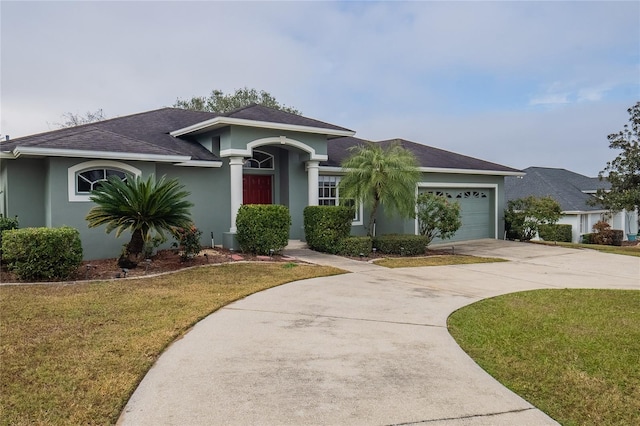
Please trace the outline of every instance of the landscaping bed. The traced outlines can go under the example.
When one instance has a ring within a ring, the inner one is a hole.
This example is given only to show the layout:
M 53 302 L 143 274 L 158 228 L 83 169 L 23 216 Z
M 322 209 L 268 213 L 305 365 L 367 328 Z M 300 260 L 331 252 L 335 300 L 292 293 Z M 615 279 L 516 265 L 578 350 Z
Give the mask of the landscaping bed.
M 126 277 L 135 277 L 146 276 L 175 271 L 191 267 L 242 261 L 259 261 L 290 262 L 295 259 L 280 255 L 262 256 L 232 252 L 226 249 L 218 248 L 204 248 L 200 253 L 187 261 L 183 261 L 177 251 L 172 249 L 158 251 L 156 255 L 152 256 L 148 262 L 143 261 L 135 268 L 126 270 Z M 125 273 L 117 264 L 117 258 L 84 261 L 75 273 L 70 277 L 69 281 L 99 280 L 125 278 Z M 3 266 L 0 275 L 0 283 L 20 282 L 20 280 Z

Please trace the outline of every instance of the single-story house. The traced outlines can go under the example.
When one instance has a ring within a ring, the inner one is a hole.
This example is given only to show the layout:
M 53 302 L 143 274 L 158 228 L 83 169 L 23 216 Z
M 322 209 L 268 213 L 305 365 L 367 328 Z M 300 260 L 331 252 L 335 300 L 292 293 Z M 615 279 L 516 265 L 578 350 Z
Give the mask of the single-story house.
M 505 178 L 505 194 L 507 201 L 532 196 L 541 197 L 550 196 L 560 204 L 562 211 L 562 216 L 558 223 L 572 225 L 572 242 L 580 242 L 581 235 L 592 232 L 593 225 L 601 220 L 607 221 L 612 229 L 620 229 L 625 231 L 625 240 L 628 234 L 637 234 L 638 228 L 638 211 L 611 212 L 598 206 L 592 206 L 586 202 L 593 199 L 598 189 L 610 189 L 610 184 L 605 180 L 600 180 L 596 177 L 588 177 L 565 169 L 538 167 L 530 167 L 523 170 L 527 175 L 521 176 L 509 176 Z
M 54 227 L 66 225 L 79 229 L 86 259 L 117 256 L 128 237 L 117 239 L 112 235 L 105 235 L 104 228 L 89 229 L 85 217 L 93 205 L 89 198 L 90 192 L 100 181 L 113 174 L 154 175 L 178 179 L 191 194 L 192 214 L 195 225 L 203 231 L 202 245 L 211 245 L 211 235 L 216 245 L 235 249 L 236 215 L 241 204 L 272 203 L 288 206 L 292 217 L 290 239 L 303 239 L 303 209 L 309 205 L 330 205 L 340 203 L 337 185 L 344 172 L 339 163 L 349 154 L 349 147 L 365 142 L 354 137 L 355 132 L 346 128 L 259 105 L 254 104 L 226 114 L 166 108 L 0 142 L 0 213 L 12 217 L 18 214 L 21 227 L 41 226 Z M 503 237 L 504 177 L 522 175 L 519 170 L 412 142 L 398 139 L 400 144 L 414 152 L 419 160 L 422 178 L 416 191 L 434 191 L 462 203 L 463 224 L 453 240 Z M 382 211 L 377 224 L 377 233 L 417 233 L 417 221 L 385 217 Z M 369 213 L 359 206 L 352 227 L 353 235 L 366 235 L 363 218 Z

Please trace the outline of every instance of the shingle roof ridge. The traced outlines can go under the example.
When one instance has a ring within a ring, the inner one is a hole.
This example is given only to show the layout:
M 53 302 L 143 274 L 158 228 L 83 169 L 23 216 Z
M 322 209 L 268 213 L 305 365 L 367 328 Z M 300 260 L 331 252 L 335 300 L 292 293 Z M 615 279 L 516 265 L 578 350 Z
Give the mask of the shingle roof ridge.
M 502 165 L 497 163 L 463 154 L 453 151 L 447 150 L 429 145 L 424 144 L 416 142 L 401 138 L 394 138 L 378 141 L 378 143 L 392 143 L 409 144 L 426 147 L 426 148 L 438 151 L 473 160 L 507 169 L 520 172 L 521 170 L 516 169 L 511 167 Z
M 233 118 L 232 115 L 236 114 L 245 110 L 252 108 L 262 108 L 281 114 L 287 115 L 291 117 L 301 118 L 313 122 L 327 126 L 327 128 L 331 128 L 340 129 L 344 130 L 351 131 L 350 129 L 340 126 L 324 121 L 314 118 L 312 118 L 302 114 L 298 114 L 283 110 L 278 108 L 267 106 L 263 104 L 256 103 L 252 103 L 248 105 L 237 109 L 222 115 L 226 117 Z M 244 119 L 251 121 L 261 121 L 254 119 Z
M 157 113 L 162 111 L 169 110 L 178 111 L 176 110 L 214 114 L 204 111 L 191 110 L 172 107 L 162 107 L 157 109 L 119 116 L 89 123 L 82 124 L 75 126 L 65 127 L 58 129 L 50 130 L 28 135 L 22 136 L 5 141 L 1 141 L 4 143 L 13 143 L 21 139 L 37 137 L 47 134 L 67 132 L 73 132 L 94 126 L 99 126 L 111 123 L 115 121 L 132 118 L 153 113 Z

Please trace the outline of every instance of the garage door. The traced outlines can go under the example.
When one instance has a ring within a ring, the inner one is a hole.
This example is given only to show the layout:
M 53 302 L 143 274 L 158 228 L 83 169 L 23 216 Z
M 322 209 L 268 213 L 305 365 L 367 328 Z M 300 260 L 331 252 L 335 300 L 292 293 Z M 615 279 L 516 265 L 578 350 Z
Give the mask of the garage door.
M 461 207 L 461 214 L 462 226 L 451 239 L 445 241 L 460 241 L 495 237 L 494 224 L 494 190 L 482 188 L 476 189 L 454 188 L 439 188 L 435 189 L 424 189 L 420 192 L 430 192 L 440 196 L 444 196 L 452 202 L 458 202 Z

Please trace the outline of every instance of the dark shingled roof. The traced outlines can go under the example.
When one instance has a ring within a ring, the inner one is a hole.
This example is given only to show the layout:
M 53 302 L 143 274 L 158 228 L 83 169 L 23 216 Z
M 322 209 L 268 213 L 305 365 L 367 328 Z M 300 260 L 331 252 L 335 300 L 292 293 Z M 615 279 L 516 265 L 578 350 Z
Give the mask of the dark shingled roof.
M 532 196 L 541 197 L 550 196 L 560 203 L 562 211 L 589 211 L 602 210 L 602 207 L 590 206 L 586 202 L 594 197 L 583 191 L 593 192 L 600 188 L 607 189 L 611 186 L 609 182 L 601 181 L 597 178 L 589 177 L 564 169 L 537 167 L 530 167 L 525 169 L 526 175 L 520 178 L 509 176 L 505 177 L 505 196 L 507 200 L 512 200 Z
M 172 108 L 164 108 L 156 110 L 58 130 L 14 139 L 0 143 L 0 151 L 11 151 L 17 146 L 39 147 L 43 148 L 56 149 L 88 150 L 122 152 L 138 154 L 180 155 L 191 156 L 193 160 L 214 161 L 219 159 L 200 144 L 185 138 L 174 138 L 167 133 L 178 128 L 189 126 L 216 116 L 212 113 Z
M 326 129 L 352 132 L 352 130 L 299 115 L 257 104 L 252 104 L 223 115 L 230 118 L 242 119 L 256 121 L 262 121 L 274 123 L 293 125 L 312 127 Z
M 342 161 L 350 155 L 349 148 L 353 146 L 369 143 L 378 143 L 384 146 L 394 143 L 398 143 L 403 147 L 413 152 L 417 157 L 420 167 L 487 171 L 510 172 L 516 173 L 521 171 L 512 168 L 433 147 L 401 139 L 386 140 L 379 142 L 373 142 L 351 137 L 343 137 L 328 141 L 328 154 L 329 160 L 321 165 L 339 167 Z
M 215 161 L 220 159 L 188 136 L 176 138 L 168 134 L 172 131 L 190 126 L 223 115 L 214 113 L 173 108 L 164 108 L 156 110 L 53 131 L 0 142 L 0 151 L 11 151 L 18 146 L 58 149 L 104 151 L 139 154 L 170 155 L 190 156 L 192 160 L 207 161 Z M 222 116 L 254 121 L 263 121 L 275 123 L 314 127 L 326 129 L 351 131 L 341 127 L 260 105 L 253 104 Z

